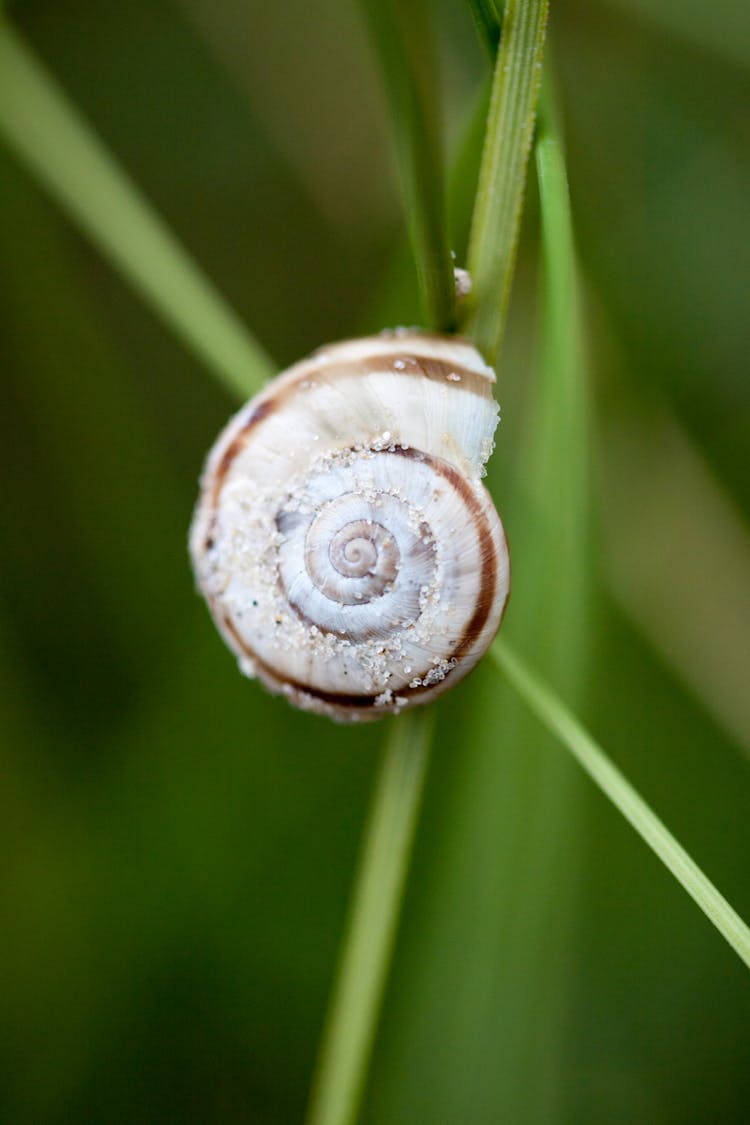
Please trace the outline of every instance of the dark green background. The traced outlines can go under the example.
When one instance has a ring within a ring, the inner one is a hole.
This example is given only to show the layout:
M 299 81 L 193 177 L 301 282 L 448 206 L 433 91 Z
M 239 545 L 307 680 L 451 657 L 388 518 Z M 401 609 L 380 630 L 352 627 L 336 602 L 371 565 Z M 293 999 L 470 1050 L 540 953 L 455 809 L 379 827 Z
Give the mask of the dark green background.
M 12 1123 L 298 1122 L 302 1115 L 382 729 L 347 730 L 293 711 L 241 679 L 193 591 L 185 541 L 203 455 L 234 404 L 68 223 L 8 151 L 0 148 L 0 331 L 2 335 L 0 629 L 0 1120 Z M 593 397 L 596 590 L 591 602 L 595 651 L 581 706 L 591 729 L 741 913 L 750 917 L 750 748 L 728 734 L 710 687 L 694 692 L 611 586 L 609 556 L 630 533 L 611 497 L 624 492 L 637 515 L 649 497 L 641 462 L 668 417 L 729 501 L 740 537 L 720 547 L 747 558 L 750 315 L 750 21 L 743 3 L 579 2 L 553 4 L 553 34 L 565 115 L 574 214 L 585 286 Z M 538 793 L 513 789 L 513 753 L 563 754 L 552 745 L 499 746 L 485 717 L 503 703 L 493 670 L 483 668 L 445 702 L 364 1117 L 369 1123 L 745 1123 L 750 1117 L 750 981 L 742 964 L 616 813 L 566 764 L 559 768 L 576 801 L 552 829 L 568 875 L 520 929 L 542 959 L 503 976 L 503 938 L 528 867 L 506 824 L 533 825 Z M 101 136 L 281 366 L 328 340 L 419 317 L 380 92 L 357 6 L 342 0 L 272 4 L 232 0 L 18 0 L 9 14 Z M 537 207 L 534 174 L 499 389 L 503 412 L 492 489 L 503 512 L 535 357 Z M 486 64 L 463 4 L 439 5 L 446 118 L 452 152 L 486 76 Z M 735 666 L 749 650 L 741 615 L 714 620 L 707 592 L 726 580 L 703 541 L 704 581 L 683 604 Z M 657 571 L 667 560 L 649 552 L 648 524 L 640 524 L 641 554 Z M 663 533 L 675 511 L 669 499 L 649 517 Z M 698 542 L 705 514 L 698 496 L 694 508 Z M 479 765 L 461 773 L 470 745 Z

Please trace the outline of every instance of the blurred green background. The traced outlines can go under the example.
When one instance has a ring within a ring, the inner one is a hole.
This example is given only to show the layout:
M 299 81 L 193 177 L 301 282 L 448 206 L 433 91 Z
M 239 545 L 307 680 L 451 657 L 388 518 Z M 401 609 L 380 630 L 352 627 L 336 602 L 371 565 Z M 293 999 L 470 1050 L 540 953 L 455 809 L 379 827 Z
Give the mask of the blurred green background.
M 383 727 L 352 731 L 293 711 L 240 678 L 193 590 L 185 539 L 204 453 L 235 404 L 68 222 L 9 151 L 0 146 L 0 331 L 2 335 L 0 627 L 0 1120 L 10 1123 L 221 1122 L 283 1123 L 301 1120 Z M 594 578 L 587 599 L 592 655 L 576 704 L 593 732 L 744 917 L 750 917 L 750 474 L 746 471 L 750 431 L 750 15 L 741 1 L 577 0 L 553 5 L 552 29 L 566 128 L 573 209 L 583 278 L 592 394 Z M 740 962 L 632 832 L 533 724 L 495 725 L 509 699 L 485 666 L 443 703 L 414 862 L 362 1119 L 371 1123 L 746 1123 L 750 1117 L 750 980 Z M 7 13 L 123 165 L 281 366 L 330 339 L 418 320 L 419 308 L 377 74 L 357 5 L 348 0 L 267 4 L 234 0 L 16 0 Z M 517 468 L 537 358 L 538 212 L 532 168 L 521 254 L 499 384 L 503 417 L 490 482 L 511 541 L 524 485 Z M 455 155 L 488 73 L 466 6 L 443 0 L 438 9 L 448 151 Z M 469 150 L 455 193 L 455 243 L 460 259 L 476 162 Z M 514 555 L 515 579 L 523 590 L 523 556 Z

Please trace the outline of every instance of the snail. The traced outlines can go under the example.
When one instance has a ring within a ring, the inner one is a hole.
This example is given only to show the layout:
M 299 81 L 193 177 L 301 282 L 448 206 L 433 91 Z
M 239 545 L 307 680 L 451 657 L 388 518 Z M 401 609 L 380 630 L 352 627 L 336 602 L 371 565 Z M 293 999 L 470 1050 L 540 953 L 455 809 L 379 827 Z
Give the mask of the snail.
M 370 720 L 430 701 L 464 677 L 484 654 L 499 626 L 509 590 L 509 554 L 502 525 L 481 478 L 491 450 L 499 411 L 492 393 L 495 377 L 472 344 L 459 338 L 398 329 L 376 336 L 330 344 L 276 377 L 230 420 L 208 455 L 190 534 L 190 549 L 197 583 L 224 638 L 245 673 L 298 706 L 341 721 Z

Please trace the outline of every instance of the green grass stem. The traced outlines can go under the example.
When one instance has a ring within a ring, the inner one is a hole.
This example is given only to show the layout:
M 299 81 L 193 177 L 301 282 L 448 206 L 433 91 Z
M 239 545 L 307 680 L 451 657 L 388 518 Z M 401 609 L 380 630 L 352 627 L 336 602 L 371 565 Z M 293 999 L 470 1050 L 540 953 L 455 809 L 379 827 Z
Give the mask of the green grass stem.
M 373 1043 L 391 957 L 428 760 L 432 722 L 430 714 L 420 711 L 405 714 L 393 721 L 384 750 L 380 778 L 374 794 L 357 875 L 332 998 L 326 1024 L 307 1119 L 308 1125 L 349 1125 L 356 1120 Z
M 566 706 L 499 637 L 490 650 L 493 660 L 544 726 L 557 737 L 599 788 L 621 813 L 702 910 L 746 965 L 750 968 L 750 929 L 701 870 L 640 795 Z
M 256 392 L 276 368 L 216 289 L 74 107 L 67 96 L 10 24 L 0 18 L 0 134 L 66 213 L 120 273 L 233 394 L 245 398 Z
M 558 371 L 557 378 L 545 378 L 548 413 L 552 414 L 548 424 L 566 444 L 566 460 L 577 449 L 579 458 L 585 449 L 589 417 L 585 402 L 585 386 L 584 375 L 586 364 L 576 271 L 576 259 L 567 175 L 563 145 L 553 110 L 546 107 L 553 104 L 550 97 L 545 99 L 545 112 L 540 120 L 535 150 L 541 217 L 541 242 L 544 285 L 544 309 L 543 368 Z M 551 439 L 554 434 L 545 434 L 545 440 Z M 584 470 L 579 469 L 578 476 L 584 476 Z
M 547 0 L 509 0 L 504 10 L 501 40 L 496 62 L 486 139 L 472 224 L 467 263 L 473 286 L 461 331 L 473 338 L 489 362 L 495 363 L 500 349 L 518 242 L 528 159 L 533 133 L 548 9 Z
M 453 266 L 448 243 L 439 115 L 438 65 L 434 46 L 429 4 L 424 0 L 361 0 L 379 57 L 391 116 L 393 134 L 403 191 L 408 226 L 426 311 L 431 327 L 447 331 L 454 327 L 454 294 Z
M 563 144 L 555 113 L 547 111 L 539 123 L 535 151 L 541 222 L 542 287 L 540 360 L 532 391 L 518 471 L 522 498 L 516 502 L 514 544 L 527 574 L 523 576 L 528 621 L 515 620 L 516 635 L 531 636 L 531 628 L 550 659 L 543 670 L 555 684 L 566 684 L 574 695 L 572 679 L 584 685 L 580 667 L 576 675 L 574 652 L 583 660 L 586 608 L 590 600 L 587 589 L 590 578 L 589 493 L 589 420 L 587 365 L 583 340 L 574 238 Z M 547 644 L 550 615 L 556 617 L 555 642 Z M 549 558 L 555 558 L 554 579 L 549 572 Z

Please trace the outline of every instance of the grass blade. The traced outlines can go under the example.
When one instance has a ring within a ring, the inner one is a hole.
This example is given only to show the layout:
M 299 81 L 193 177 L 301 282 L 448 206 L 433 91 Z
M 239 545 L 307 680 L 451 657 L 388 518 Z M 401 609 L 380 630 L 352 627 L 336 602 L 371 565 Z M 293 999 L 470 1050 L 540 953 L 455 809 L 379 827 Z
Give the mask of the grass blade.
M 389 999 L 388 1034 L 379 1045 L 371 1104 L 374 1120 L 495 1122 L 501 1105 L 504 1120 L 548 1124 L 565 1119 L 568 992 L 574 965 L 579 874 L 579 799 L 582 782 L 569 758 L 552 752 L 552 743 L 507 684 L 497 693 L 481 671 L 467 689 L 456 736 L 460 752 L 438 761 L 416 908 L 420 928 L 404 935 L 396 984 Z M 514 591 L 504 628 L 544 655 L 544 675 L 573 695 L 581 690 L 586 668 L 586 580 L 589 574 L 587 521 L 588 459 L 578 436 L 587 414 L 586 385 L 575 299 L 575 263 L 562 155 L 557 141 L 553 175 L 545 180 L 545 202 L 553 218 L 545 229 L 544 349 L 530 404 L 522 469 L 512 466 L 525 491 L 508 522 L 514 561 Z M 464 159 L 456 186 L 462 194 L 474 179 L 471 159 Z M 554 646 L 550 644 L 550 619 L 556 622 Z M 552 957 L 547 939 L 554 932 L 556 947 Z
M 454 290 L 453 267 L 446 234 L 444 184 L 438 112 L 437 65 L 428 3 L 422 0 L 361 0 L 379 56 L 391 113 L 393 134 L 401 178 L 410 235 L 426 311 L 432 327 L 449 331 L 454 325 Z
M 395 720 L 385 747 L 381 775 L 373 800 L 334 988 L 307 1118 L 308 1125 L 349 1125 L 357 1117 L 391 956 L 428 759 L 431 730 L 431 716 L 421 711 L 408 713 Z
M 488 53 L 490 60 L 494 63 L 500 39 L 500 19 L 496 3 L 492 0 L 469 0 L 469 4 L 480 39 Z
M 509 0 L 504 12 L 502 34 L 495 70 L 487 134 L 472 225 L 467 264 L 473 283 L 462 330 L 473 338 L 489 362 L 494 363 L 500 349 L 518 241 L 528 158 L 533 132 L 548 8 L 547 0 Z
M 518 474 L 520 488 L 511 515 L 514 527 L 514 555 L 520 564 L 519 587 L 523 604 L 509 622 L 516 637 L 533 638 L 546 657 L 542 672 L 574 699 L 582 682 L 588 597 L 586 589 L 590 575 L 588 418 L 588 388 L 578 295 L 574 239 L 563 147 L 553 112 L 548 109 L 540 123 L 535 150 L 541 217 L 542 278 L 541 360 L 533 391 Z M 550 643 L 548 621 L 555 619 L 554 643 Z M 551 87 L 545 80 L 546 102 L 551 109 Z M 549 574 L 549 558 L 555 558 L 554 577 Z
M 100 251 L 232 393 L 246 399 L 276 370 L 268 357 L 81 116 L 10 24 L 0 18 L 0 134 L 72 219 Z
M 497 665 L 543 724 L 562 742 L 594 782 L 622 814 L 692 898 L 748 967 L 750 967 L 750 929 L 706 876 L 629 782 L 564 704 L 521 660 L 502 640 L 498 639 L 492 646 L 491 655 Z

